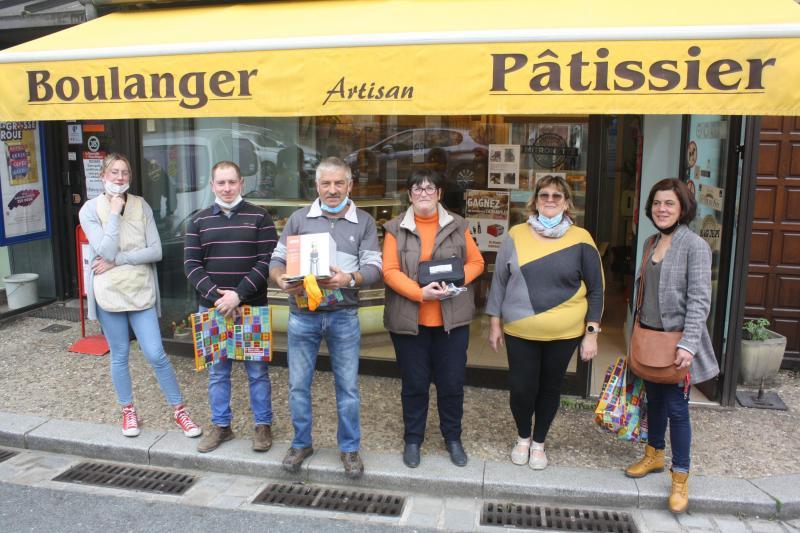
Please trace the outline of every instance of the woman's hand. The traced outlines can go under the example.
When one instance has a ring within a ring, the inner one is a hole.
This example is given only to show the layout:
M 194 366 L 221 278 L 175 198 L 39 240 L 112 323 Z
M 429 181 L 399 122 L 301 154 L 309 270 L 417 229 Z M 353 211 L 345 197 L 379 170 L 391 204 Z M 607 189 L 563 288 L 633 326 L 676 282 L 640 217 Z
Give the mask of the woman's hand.
M 682 348 L 678 348 L 676 352 L 676 358 L 674 362 L 678 369 L 690 368 L 693 360 L 693 355 L 686 350 Z
M 585 333 L 580 346 L 580 356 L 582 361 L 587 362 L 594 358 L 597 354 L 598 348 L 598 335 L 595 333 Z
M 422 288 L 423 301 L 439 300 L 446 295 L 447 291 L 445 284 L 440 282 L 432 282 Z
M 101 257 L 96 257 L 91 265 L 92 271 L 94 275 L 100 275 L 104 273 L 117 266 L 113 261 L 108 261 Z
M 110 205 L 110 209 L 112 213 L 119 214 L 121 213 L 125 205 L 125 200 L 124 195 L 116 195 L 111 197 L 109 201 Z
M 495 352 L 497 352 L 499 347 L 504 346 L 504 339 L 502 329 L 501 321 L 499 317 L 490 316 L 489 321 L 489 335 L 488 340 L 490 345 Z

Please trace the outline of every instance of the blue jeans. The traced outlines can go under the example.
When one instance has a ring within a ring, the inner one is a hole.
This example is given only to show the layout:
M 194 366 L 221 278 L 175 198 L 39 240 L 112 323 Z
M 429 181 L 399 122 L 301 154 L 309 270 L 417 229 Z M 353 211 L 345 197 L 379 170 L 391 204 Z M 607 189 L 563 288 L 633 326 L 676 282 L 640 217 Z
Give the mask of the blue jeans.
M 232 419 L 232 412 L 230 407 L 231 389 L 231 374 L 234 361 L 230 360 L 224 360 L 209 366 L 208 396 L 211 413 L 211 420 L 214 425 L 225 427 L 230 426 Z M 255 424 L 272 424 L 272 417 L 271 384 L 268 364 L 260 361 L 243 361 L 248 376 L 249 386 L 250 405 Z M 199 311 L 204 312 L 208 309 L 200 305 Z
M 163 348 L 157 313 L 155 307 L 140 311 L 118 312 L 107 312 L 98 305 L 96 309 L 97 315 L 110 349 L 110 371 L 119 405 L 132 404 L 133 398 L 131 378 L 129 368 L 129 352 L 130 346 L 129 327 L 133 329 L 136 338 L 145 357 L 153 369 L 162 392 L 171 405 L 176 406 L 182 403 L 182 398 L 173 368 Z
M 334 375 L 338 420 L 337 440 L 340 451 L 345 452 L 358 451 L 360 446 L 360 395 L 358 381 L 360 342 L 360 330 L 357 309 L 353 307 L 330 312 L 302 313 L 289 312 L 288 330 L 289 403 L 295 434 L 291 446 L 297 449 L 312 446 L 312 418 L 311 387 L 321 340 L 325 339 L 330 355 L 331 365 Z
M 679 384 L 663 384 L 653 383 L 645 380 L 647 398 L 648 420 L 648 442 L 654 449 L 661 450 L 665 449 L 665 437 L 667 425 L 669 422 L 671 448 L 672 452 L 672 470 L 678 472 L 689 472 L 690 464 L 691 430 L 688 402 L 688 395 L 684 397 L 683 383 Z

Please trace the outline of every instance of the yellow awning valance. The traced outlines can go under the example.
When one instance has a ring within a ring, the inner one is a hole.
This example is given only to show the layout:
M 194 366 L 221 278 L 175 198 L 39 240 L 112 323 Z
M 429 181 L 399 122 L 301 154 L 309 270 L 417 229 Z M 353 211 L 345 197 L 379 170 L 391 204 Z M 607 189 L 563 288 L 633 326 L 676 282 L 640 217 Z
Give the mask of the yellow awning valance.
M 655 5 L 632 0 L 571 0 L 559 3 L 548 0 L 364 0 L 308 1 L 117 12 L 0 53 L 0 119 L 9 120 L 366 114 L 608 114 L 615 113 L 800 115 L 800 7 L 792 0 L 675 1 Z

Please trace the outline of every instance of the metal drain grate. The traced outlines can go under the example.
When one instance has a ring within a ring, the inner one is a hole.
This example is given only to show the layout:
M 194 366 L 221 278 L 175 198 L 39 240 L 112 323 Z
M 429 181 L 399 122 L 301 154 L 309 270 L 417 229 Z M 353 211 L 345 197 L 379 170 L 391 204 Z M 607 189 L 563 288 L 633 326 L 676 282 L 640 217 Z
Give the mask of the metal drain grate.
M 19 452 L 14 451 L 0 448 L 0 462 L 6 461 L 6 460 L 18 455 Z
M 56 333 L 65 331 L 71 329 L 71 326 L 60 324 L 52 324 L 48 326 L 39 330 L 40 332 L 49 333 Z
M 151 492 L 174 495 L 181 495 L 197 481 L 194 476 L 158 470 L 109 463 L 89 462 L 82 462 L 56 477 L 54 481 L 93 485 Z
M 78 308 L 68 307 L 61 305 L 52 305 L 37 309 L 27 314 L 27 316 L 46 319 L 67 321 L 72 322 L 80 322 L 80 312 Z
M 301 484 L 270 484 L 252 502 L 257 504 L 272 505 L 366 514 L 374 514 L 382 516 L 400 516 L 405 502 L 405 498 L 394 495 L 330 488 L 317 487 Z
M 633 519 L 629 513 L 616 511 L 583 509 L 497 502 L 484 502 L 481 515 L 481 525 L 523 528 L 528 529 L 567 531 L 597 531 L 623 533 L 639 533 Z

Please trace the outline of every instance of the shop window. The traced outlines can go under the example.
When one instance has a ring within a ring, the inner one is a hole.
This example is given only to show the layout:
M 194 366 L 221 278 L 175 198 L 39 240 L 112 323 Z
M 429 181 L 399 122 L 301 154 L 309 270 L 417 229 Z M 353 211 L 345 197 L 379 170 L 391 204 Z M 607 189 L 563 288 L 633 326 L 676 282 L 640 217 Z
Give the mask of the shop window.
M 197 119 L 189 131 L 177 120 L 148 121 L 151 130 L 143 135 L 143 155 L 155 173 L 156 166 L 168 175 L 168 180 L 142 179 L 146 198 L 158 196 L 158 222 L 165 256 L 159 268 L 165 335 L 170 336 L 170 323 L 183 318 L 196 307 L 194 294 L 183 274 L 183 242 L 186 222 L 193 214 L 214 202 L 208 183 L 211 165 L 224 158 L 239 163 L 245 175 L 245 199 L 268 209 L 280 233 L 292 212 L 316 199 L 315 170 L 322 157 L 339 156 L 350 166 L 353 174 L 352 199 L 375 218 L 382 238 L 382 225 L 408 208 L 406 178 L 416 169 L 433 169 L 444 178 L 442 202 L 451 211 L 469 217 L 488 269 L 475 283 L 477 303 L 482 311 L 492 278 L 494 256 L 510 226 L 524 221 L 528 214 L 525 206 L 536 178 L 549 173 L 563 173 L 573 189 L 576 222 L 583 225 L 589 121 L 585 118 L 474 116 L 425 117 L 411 116 L 340 116 L 330 117 Z M 383 287 L 379 286 L 361 290 L 362 306 L 363 357 L 393 360 L 394 352 L 387 332 L 382 328 Z M 486 322 L 480 310 L 473 326 L 474 339 L 470 344 L 469 365 L 506 368 L 506 354 L 495 354 L 486 344 Z M 469 198 L 503 198 L 505 208 L 495 215 L 468 207 Z M 276 311 L 286 313 L 287 297 L 272 287 L 269 294 Z M 276 322 L 276 349 L 285 348 L 285 335 L 280 331 L 279 318 Z M 490 148 L 500 147 L 499 161 L 489 161 Z M 498 183 L 490 183 L 490 172 L 502 175 Z M 158 188 L 166 181 L 168 190 Z

